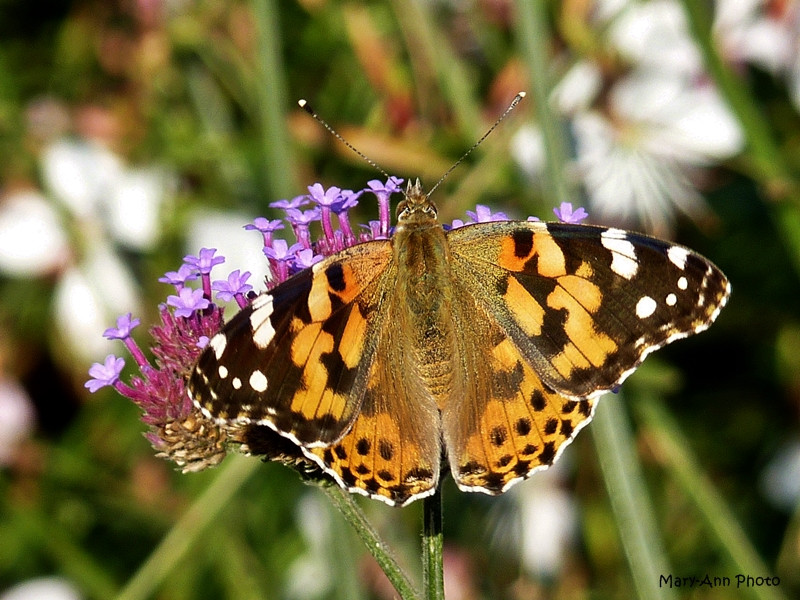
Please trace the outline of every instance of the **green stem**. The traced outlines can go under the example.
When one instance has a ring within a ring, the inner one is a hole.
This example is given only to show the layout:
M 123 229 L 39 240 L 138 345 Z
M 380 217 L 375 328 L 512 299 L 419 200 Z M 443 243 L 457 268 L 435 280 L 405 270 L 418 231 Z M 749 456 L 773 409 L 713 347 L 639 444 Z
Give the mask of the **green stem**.
M 734 572 L 756 576 L 769 576 L 770 572 L 750 543 L 735 516 L 718 492 L 699 467 L 695 458 L 689 450 L 691 444 L 681 433 L 678 425 L 656 399 L 642 394 L 634 405 L 636 412 L 648 428 L 649 439 L 654 441 L 665 467 L 697 509 L 710 533 L 709 542 L 714 544 L 726 556 Z M 751 596 L 760 600 L 779 600 L 787 598 L 775 588 L 755 586 L 747 589 Z
M 442 507 L 441 486 L 437 486 L 433 495 L 423 498 L 423 536 L 422 540 L 423 576 L 423 586 L 426 600 L 444 600 L 443 544 L 442 519 Z
M 659 586 L 659 576 L 671 573 L 650 500 L 643 482 L 643 475 L 627 415 L 621 405 L 621 396 L 608 394 L 598 405 L 591 429 L 604 479 L 617 525 L 623 549 L 639 598 L 659 598 L 664 599 L 676 597 L 670 588 Z
M 119 594 L 116 600 L 145 600 L 154 596 L 156 591 L 165 579 L 219 514 L 245 482 L 261 465 L 260 461 L 238 456 L 229 456 L 224 466 L 219 469 L 216 478 L 175 524 Z
M 268 198 L 289 198 L 296 193 L 295 171 L 290 149 L 285 113 L 288 103 L 283 63 L 281 55 L 281 41 L 278 3 L 273 0 L 251 0 L 251 6 L 257 28 L 258 39 L 256 99 L 258 109 L 260 113 L 260 133 L 265 163 L 265 171 L 268 177 Z
M 351 526 L 367 548 L 403 600 L 418 600 L 420 596 L 413 586 L 393 555 L 390 549 L 371 525 L 363 511 L 353 498 L 352 494 L 335 485 L 326 485 L 320 487 Z
M 558 205 L 572 200 L 570 190 L 565 176 L 567 159 L 566 144 L 559 119 L 550 108 L 550 95 L 552 88 L 550 77 L 549 45 L 552 38 L 547 27 L 546 1 L 541 0 L 515 0 L 518 43 L 521 55 L 527 66 L 532 88 L 538 124 L 542 132 L 546 158 L 546 166 L 543 187 L 543 196 Z

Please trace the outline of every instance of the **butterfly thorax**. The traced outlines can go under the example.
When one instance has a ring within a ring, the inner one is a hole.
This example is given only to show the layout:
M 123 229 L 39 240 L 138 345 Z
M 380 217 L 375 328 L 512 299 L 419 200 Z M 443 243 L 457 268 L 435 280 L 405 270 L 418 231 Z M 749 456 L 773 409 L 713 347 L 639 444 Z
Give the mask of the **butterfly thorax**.
M 452 293 L 449 250 L 445 233 L 436 216 L 436 208 L 424 193 L 418 181 L 415 186 L 409 185 L 405 198 L 398 207 L 398 224 L 392 239 L 394 255 L 398 271 L 395 300 L 398 304 L 400 318 L 405 322 L 395 324 L 397 328 L 412 333 L 402 338 L 410 365 L 441 408 L 452 392 L 454 355 L 457 346 L 452 315 Z

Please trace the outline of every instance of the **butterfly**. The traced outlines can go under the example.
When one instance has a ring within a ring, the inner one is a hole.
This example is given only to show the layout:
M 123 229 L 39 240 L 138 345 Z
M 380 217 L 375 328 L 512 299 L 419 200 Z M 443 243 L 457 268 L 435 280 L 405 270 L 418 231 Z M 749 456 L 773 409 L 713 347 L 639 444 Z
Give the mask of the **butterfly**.
M 723 273 L 708 260 L 685 247 L 619 229 L 576 224 L 497 220 L 445 230 L 437 219 L 437 210 L 418 182 L 409 184 L 397 210 L 397 225 L 391 238 L 357 244 L 322 260 L 254 299 L 212 338 L 188 378 L 188 393 L 202 413 L 224 427 L 258 426 L 279 433 L 342 487 L 399 507 L 433 492 L 448 469 L 460 490 L 497 494 L 551 464 L 592 416 L 598 396 L 619 386 L 653 350 L 709 327 L 725 304 L 731 287 Z

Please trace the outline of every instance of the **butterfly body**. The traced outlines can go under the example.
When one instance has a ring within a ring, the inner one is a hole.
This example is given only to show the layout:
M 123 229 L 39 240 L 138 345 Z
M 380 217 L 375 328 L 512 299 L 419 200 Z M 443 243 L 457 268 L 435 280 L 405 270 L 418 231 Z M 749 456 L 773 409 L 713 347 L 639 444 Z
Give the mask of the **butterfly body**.
M 616 388 L 655 348 L 709 327 L 728 297 L 729 286 L 723 274 L 707 260 L 685 248 L 621 230 L 579 225 L 507 221 L 472 224 L 445 232 L 437 220 L 435 207 L 417 184 L 409 187 L 398 209 L 398 224 L 391 239 L 358 244 L 327 258 L 257 298 L 212 339 L 189 378 L 188 390 L 199 409 L 222 425 L 266 426 L 295 443 L 303 453 L 345 488 L 400 506 L 433 492 L 440 479 L 442 456 L 460 489 L 496 494 L 551 463 L 591 418 L 597 395 Z

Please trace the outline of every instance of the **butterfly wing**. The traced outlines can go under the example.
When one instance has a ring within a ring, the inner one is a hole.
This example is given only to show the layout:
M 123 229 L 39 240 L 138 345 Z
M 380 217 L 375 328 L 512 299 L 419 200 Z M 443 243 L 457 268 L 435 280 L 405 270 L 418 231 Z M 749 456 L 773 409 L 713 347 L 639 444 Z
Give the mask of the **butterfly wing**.
M 306 269 L 257 298 L 228 322 L 211 340 L 189 376 L 188 391 L 195 404 L 208 416 L 221 423 L 266 425 L 303 446 L 329 445 L 342 437 L 354 421 L 367 388 L 367 380 L 375 355 L 375 330 L 380 330 L 384 313 L 380 309 L 392 260 L 391 243 L 384 240 L 353 246 Z
M 619 385 L 653 349 L 709 327 L 728 297 L 729 285 L 723 274 L 707 260 L 685 248 L 638 234 L 590 226 L 528 222 L 494 222 L 457 228 L 448 232 L 456 316 L 465 339 L 481 340 L 481 344 L 461 344 L 467 385 L 463 401 L 453 400 L 442 413 L 443 434 L 454 479 L 462 490 L 499 493 L 539 468 L 548 467 L 592 416 L 595 396 Z
M 481 307 L 495 320 L 548 387 L 575 400 L 590 397 L 618 387 L 649 353 L 674 340 L 707 329 L 727 301 L 730 285 L 720 270 L 703 257 L 686 248 L 643 235 L 615 229 L 573 224 L 507 221 L 478 224 L 452 230 L 448 235 L 455 279 L 462 281 Z
M 496 316 L 478 303 L 472 294 L 467 280 L 458 278 L 459 268 L 453 269 L 456 304 L 453 308 L 454 316 L 463 335 L 460 350 L 462 372 L 460 392 L 442 410 L 442 428 L 452 475 L 461 490 L 498 494 L 537 470 L 550 466 L 583 426 L 591 420 L 595 400 L 576 401 L 565 398 L 545 385 L 531 364 L 500 326 Z

